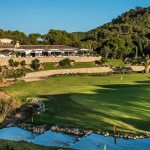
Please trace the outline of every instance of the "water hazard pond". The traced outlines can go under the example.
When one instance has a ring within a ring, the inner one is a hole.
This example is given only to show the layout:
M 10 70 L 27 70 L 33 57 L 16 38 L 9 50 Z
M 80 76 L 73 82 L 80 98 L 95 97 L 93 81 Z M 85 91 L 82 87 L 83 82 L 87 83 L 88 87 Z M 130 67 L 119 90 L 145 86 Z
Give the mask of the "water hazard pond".
M 32 132 L 16 127 L 12 127 L 8 128 L 5 128 L 0 130 L 0 139 L 5 139 L 15 141 L 19 141 L 23 140 L 28 142 L 32 142 L 36 144 L 47 146 L 67 147 L 76 149 L 81 150 L 103 150 L 106 144 L 106 149 L 109 150 L 150 150 L 150 138 L 134 140 L 127 140 L 119 138 L 115 139 L 115 142 L 113 137 L 105 137 L 101 135 L 95 134 L 94 133 L 86 137 L 84 137 L 79 141 L 77 141 L 78 137 L 79 136 L 74 136 L 66 134 L 48 131 L 41 135 L 32 133 Z

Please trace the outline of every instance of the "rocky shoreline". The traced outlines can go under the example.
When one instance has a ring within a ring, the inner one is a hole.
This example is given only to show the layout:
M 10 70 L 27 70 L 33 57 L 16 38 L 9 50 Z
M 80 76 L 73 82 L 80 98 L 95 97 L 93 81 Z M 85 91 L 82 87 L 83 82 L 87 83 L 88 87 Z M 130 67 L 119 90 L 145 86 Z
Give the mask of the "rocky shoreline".
M 18 124 L 17 126 L 23 129 L 28 130 L 34 133 L 38 134 L 42 134 L 49 130 L 56 132 L 60 132 L 73 135 L 79 136 L 78 140 L 81 140 L 82 138 L 83 137 L 88 136 L 93 133 L 99 134 L 100 135 L 109 136 L 117 138 L 130 139 L 136 140 L 137 139 L 149 138 L 149 136 L 143 135 L 138 135 L 140 136 L 134 135 L 136 136 L 127 135 L 113 134 L 115 133 L 104 132 L 98 131 L 96 132 L 92 130 L 83 130 L 75 128 L 63 128 L 57 125 L 54 125 L 50 127 L 51 126 L 45 125 L 41 125 L 35 126 L 32 124 L 20 123 L 22 124 Z

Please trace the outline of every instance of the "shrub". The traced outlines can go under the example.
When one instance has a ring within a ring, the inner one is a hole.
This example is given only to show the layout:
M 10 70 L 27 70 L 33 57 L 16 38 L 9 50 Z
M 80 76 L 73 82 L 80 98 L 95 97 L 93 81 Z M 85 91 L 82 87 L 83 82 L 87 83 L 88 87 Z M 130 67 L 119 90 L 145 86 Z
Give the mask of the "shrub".
M 0 114 L 0 119 L 4 119 L 8 116 L 13 115 L 11 114 L 15 113 L 15 111 L 18 105 L 16 101 L 12 99 L 8 100 L 3 98 L 4 99 L 0 99 L 0 105 L 1 103 L 0 108 L 0 112 L 1 116 Z
M 24 72 L 18 72 L 13 76 L 16 78 L 20 78 L 26 75 L 26 73 Z
M 19 66 L 19 62 L 15 61 L 14 64 L 15 67 L 18 67 Z
M 132 60 L 129 59 L 125 61 L 125 64 L 132 64 Z
M 2 66 L 6 69 L 8 68 L 6 65 Z
M 8 63 L 9 61 L 9 66 L 15 67 L 14 66 L 14 60 L 13 59 L 9 59 Z
M 12 70 L 14 71 L 10 70 L 6 75 L 6 78 L 20 78 L 24 76 L 25 76 L 26 73 L 24 71 L 20 69 L 21 70 Z
M 119 72 L 121 71 L 117 71 L 115 72 L 111 72 L 97 73 L 72 73 L 66 74 L 68 73 L 64 74 L 56 74 L 51 76 L 53 77 L 68 76 L 106 76 L 113 75 L 118 74 L 116 75 L 123 74 L 131 74 L 140 73 L 144 73 L 140 71 L 139 72 L 131 71 L 125 71 Z
M 3 75 L 0 74 L 0 82 L 3 82 Z
M 106 57 L 104 58 L 108 58 L 108 57 L 111 52 L 111 50 L 109 46 L 105 46 L 101 49 L 100 54 L 104 56 Z
M 25 82 L 24 80 L 17 80 L 16 82 L 17 84 L 21 84 Z
M 101 60 L 97 61 L 94 62 L 98 65 L 102 65 L 107 63 L 108 61 L 109 60 L 105 57 L 102 57 Z
M 38 69 L 39 71 L 40 65 L 40 61 L 38 59 L 34 59 L 31 64 L 31 68 L 32 68 L 37 71 Z
M 70 66 L 71 64 L 71 60 L 68 58 L 64 59 L 63 60 L 59 62 L 60 67 L 65 68 Z
M 0 72 L 2 72 L 2 67 L 0 65 Z
M 101 62 L 103 64 L 107 63 L 108 61 L 109 60 L 105 57 L 102 57 Z
M 25 60 L 21 61 L 20 64 L 21 66 L 25 66 L 26 64 Z

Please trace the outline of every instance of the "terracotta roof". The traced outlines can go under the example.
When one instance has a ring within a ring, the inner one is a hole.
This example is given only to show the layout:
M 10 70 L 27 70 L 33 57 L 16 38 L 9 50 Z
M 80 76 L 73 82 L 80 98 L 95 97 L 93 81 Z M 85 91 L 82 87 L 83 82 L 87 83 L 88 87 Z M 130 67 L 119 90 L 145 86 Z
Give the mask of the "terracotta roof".
M 21 46 L 17 49 L 78 49 L 76 48 L 64 45 L 19 45 Z
M 14 48 L 14 45 L 10 44 L 3 44 L 5 45 L 0 45 L 0 48 Z

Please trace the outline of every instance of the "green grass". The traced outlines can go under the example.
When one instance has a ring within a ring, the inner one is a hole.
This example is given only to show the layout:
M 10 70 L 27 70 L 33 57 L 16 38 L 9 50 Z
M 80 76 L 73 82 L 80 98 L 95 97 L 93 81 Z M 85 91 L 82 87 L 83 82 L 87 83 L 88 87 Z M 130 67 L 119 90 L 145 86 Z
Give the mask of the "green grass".
M 69 69 L 80 68 L 88 68 L 97 67 L 95 63 L 96 62 L 76 62 L 74 66 L 70 66 Z M 66 68 L 56 67 L 56 64 L 58 63 L 52 62 L 45 62 L 47 63 L 42 63 L 42 65 L 44 68 L 44 70 L 53 70 L 60 69 L 64 69 Z
M 19 150 L 57 150 L 61 149 L 57 147 L 58 148 L 54 147 L 47 147 L 34 144 L 26 142 L 21 141 L 19 142 L 4 140 L 0 140 L 0 150 L 12 150 L 10 149 Z M 69 150 L 69 148 L 60 148 L 63 150 Z M 7 147 L 8 144 L 9 148 L 9 149 Z
M 102 76 L 73 76 L 55 77 L 47 79 L 41 81 L 24 83 L 19 84 L 19 83 L 3 88 L 4 91 L 14 97 L 19 101 L 27 97 L 38 97 L 43 100 L 46 106 L 46 112 L 34 118 L 36 124 L 58 124 L 62 126 L 84 128 L 98 130 L 106 130 L 113 131 L 113 126 L 117 124 L 117 130 L 120 132 L 129 132 L 134 134 L 137 133 L 150 135 L 150 126 L 149 128 L 150 120 L 150 74 L 124 74 L 123 77 L 124 84 L 123 89 L 121 83 L 120 75 Z
M 96 62 L 76 62 L 74 66 L 70 67 L 73 68 L 88 68 L 97 67 L 95 63 Z
M 54 66 L 58 63 L 54 62 L 45 62 L 47 63 L 42 63 L 42 65 L 44 68 L 44 70 L 52 70 L 59 69 L 59 67 Z
M 109 66 L 116 67 L 124 67 L 125 66 L 124 62 L 120 59 L 108 59 L 107 65 L 108 64 Z
M 76 62 L 74 66 L 69 67 L 69 69 L 80 68 L 87 68 L 100 67 L 96 65 L 95 62 Z M 107 65 L 108 64 L 109 66 L 118 67 L 124 67 L 125 65 L 123 61 L 119 59 L 108 59 Z M 45 62 L 47 63 L 42 63 L 42 65 L 44 68 L 44 70 L 54 70 L 59 69 L 63 69 L 65 68 L 57 67 L 56 66 L 57 63 L 55 62 Z

